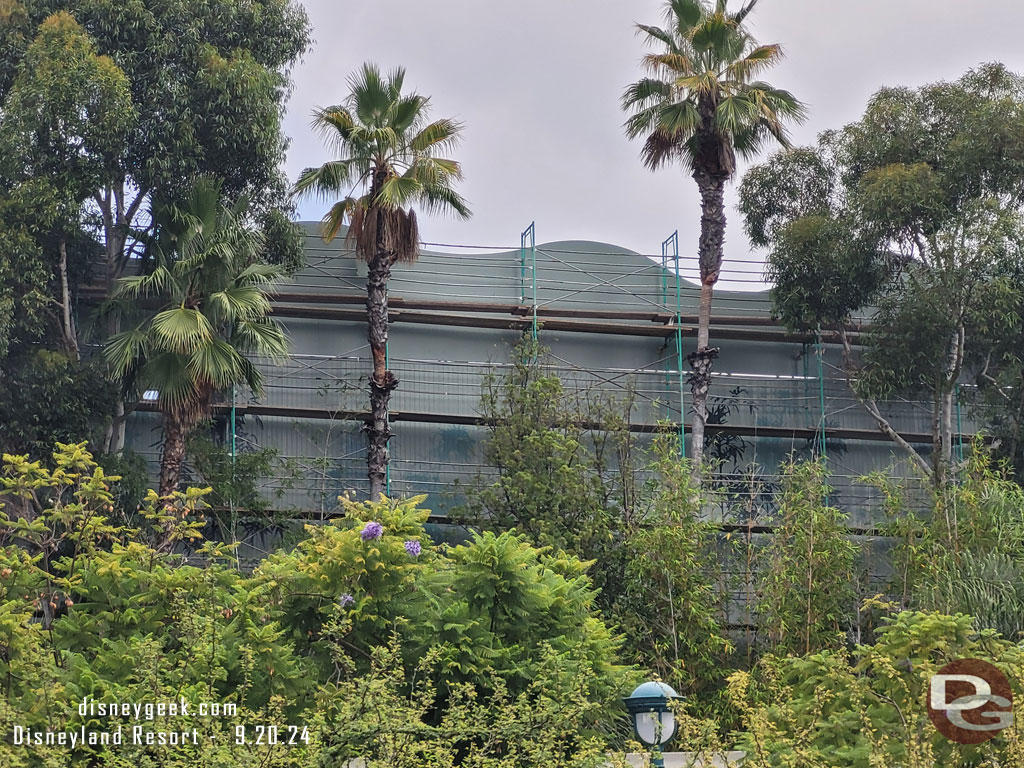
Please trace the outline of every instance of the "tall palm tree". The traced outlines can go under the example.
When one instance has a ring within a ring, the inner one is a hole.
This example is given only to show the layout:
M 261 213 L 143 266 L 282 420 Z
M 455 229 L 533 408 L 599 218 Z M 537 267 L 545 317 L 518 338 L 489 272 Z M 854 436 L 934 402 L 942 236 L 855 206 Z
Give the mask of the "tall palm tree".
M 135 304 L 153 303 L 156 307 L 131 329 L 112 336 L 105 348 L 105 357 L 127 390 L 158 392 L 157 403 L 163 416 L 164 436 L 159 485 L 160 495 L 168 495 L 178 488 L 188 432 L 209 413 L 216 393 L 243 383 L 260 395 L 263 379 L 249 356 L 279 358 L 288 352 L 287 338 L 278 324 L 270 318 L 269 294 L 284 275 L 281 267 L 257 262 L 263 236 L 246 221 L 247 198 L 230 205 L 221 202 L 221 182 L 203 177 L 176 203 L 162 203 L 152 206 L 157 232 L 153 246 L 153 269 L 149 274 L 120 278 L 115 289 L 115 300 L 125 311 Z
M 726 221 L 723 190 L 736 171 L 736 157 L 750 158 L 771 140 L 788 147 L 785 121 L 804 119 L 806 109 L 793 95 L 754 78 L 783 58 L 780 45 L 758 45 L 742 25 L 759 0 L 748 0 L 734 13 L 727 8 L 728 0 L 672 0 L 666 5 L 666 28 L 638 25 L 638 31 L 659 49 L 642 60 L 650 75 L 627 87 L 621 102 L 624 110 L 632 113 L 624 126 L 630 138 L 646 136 L 641 158 L 652 171 L 676 161 L 695 179 L 701 196 L 701 228 L 698 248 L 701 284 L 697 348 L 688 358 L 693 372 L 690 378 L 694 416 L 691 453 L 694 475 L 701 473 L 711 369 L 718 350 L 709 346 L 712 293 L 722 268 Z
M 467 219 L 471 214 L 465 201 L 455 190 L 454 183 L 463 177 L 459 163 L 444 156 L 458 143 L 461 125 L 449 118 L 427 122 L 429 98 L 413 93 L 403 93 L 405 71 L 399 68 L 384 76 L 374 64 L 366 64 L 349 79 L 350 92 L 344 103 L 315 111 L 313 123 L 336 149 L 338 157 L 318 167 L 303 171 L 294 192 L 338 200 L 323 219 L 323 238 L 330 242 L 345 222 L 357 256 L 367 262 L 367 323 L 373 366 L 370 382 L 370 417 L 365 428 L 368 434 L 368 471 L 371 499 L 377 500 L 384 489 L 390 436 L 388 402 L 399 381 L 387 368 L 388 310 L 387 286 L 394 263 L 415 261 L 419 254 L 419 235 L 413 203 L 431 212 L 452 213 Z

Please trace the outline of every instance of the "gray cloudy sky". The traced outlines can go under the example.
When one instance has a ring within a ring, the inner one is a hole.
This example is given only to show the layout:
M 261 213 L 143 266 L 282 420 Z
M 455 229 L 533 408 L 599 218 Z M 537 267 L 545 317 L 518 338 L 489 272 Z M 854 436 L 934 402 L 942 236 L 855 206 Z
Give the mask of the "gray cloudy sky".
M 286 171 L 293 181 L 303 167 L 326 161 L 328 152 L 308 125 L 315 106 L 336 103 L 346 95 L 346 76 L 364 61 L 407 68 L 407 84 L 432 97 L 433 115 L 455 117 L 465 123 L 465 138 L 456 155 L 467 174 L 462 189 L 475 213 L 469 222 L 423 218 L 420 233 L 430 242 L 505 246 L 518 245 L 520 232 L 535 219 L 539 243 L 563 239 L 598 240 L 649 253 L 660 252 L 660 241 L 678 228 L 683 255 L 695 252 L 699 221 L 698 197 L 693 181 L 677 169 L 648 173 L 638 159 L 639 146 L 623 135 L 619 98 L 624 87 L 641 74 L 638 62 L 645 48 L 632 23 L 660 23 L 663 3 L 658 0 L 521 0 L 500 3 L 489 0 L 380 0 L 303 0 L 313 24 L 314 46 L 294 72 L 295 86 L 284 128 L 292 140 Z M 751 20 L 759 41 L 783 43 L 788 59 L 768 76 L 774 84 L 790 89 L 810 106 L 810 119 L 792 132 L 796 143 L 811 142 L 818 132 L 857 119 L 869 95 L 882 85 L 912 85 L 955 77 L 981 61 L 1000 60 L 1017 71 L 1024 71 L 1024 4 L 1013 0 L 762 0 Z M 743 236 L 732 190 L 726 259 L 760 261 Z M 327 204 L 305 200 L 299 208 L 303 218 L 320 218 Z

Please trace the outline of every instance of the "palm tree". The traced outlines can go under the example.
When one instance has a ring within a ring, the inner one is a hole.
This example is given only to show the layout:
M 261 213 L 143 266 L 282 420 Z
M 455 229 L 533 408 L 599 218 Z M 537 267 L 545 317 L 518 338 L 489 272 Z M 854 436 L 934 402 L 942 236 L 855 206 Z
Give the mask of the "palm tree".
M 157 235 L 153 244 L 153 269 L 149 274 L 120 278 L 115 289 L 115 302 L 124 312 L 134 303 L 154 302 L 157 308 L 134 327 L 111 337 L 103 353 L 126 390 L 158 392 L 157 403 L 163 416 L 164 436 L 158 493 L 167 496 L 178 488 L 188 432 L 209 413 L 216 393 L 243 383 L 261 395 L 263 378 L 248 356 L 281 358 L 289 349 L 284 331 L 269 316 L 271 309 L 268 296 L 284 274 L 281 267 L 257 262 L 263 236 L 246 221 L 247 198 L 228 206 L 220 200 L 221 182 L 204 177 L 196 182 L 179 203 L 162 203 L 152 206 Z
M 458 141 L 462 125 L 448 118 L 427 122 L 429 98 L 413 93 L 402 93 L 405 71 L 399 68 L 383 76 L 374 64 L 365 64 L 349 81 L 350 93 L 344 103 L 315 111 L 313 123 L 336 148 L 338 157 L 317 168 L 305 169 L 295 187 L 295 193 L 338 199 L 321 222 L 324 241 L 331 241 L 347 221 L 357 257 L 367 261 L 367 321 L 373 368 L 370 378 L 370 416 L 365 428 L 368 434 L 368 470 L 371 500 L 377 500 L 384 489 L 390 436 L 388 402 L 399 381 L 387 368 L 388 310 L 387 286 L 394 263 L 415 261 L 420 253 L 416 213 L 409 205 L 418 204 L 430 212 L 453 213 L 466 219 L 471 214 L 464 199 L 454 190 L 454 183 L 463 177 L 459 163 L 444 156 Z
M 748 0 L 735 12 L 728 11 L 728 0 L 672 0 L 666 5 L 666 28 L 638 25 L 638 30 L 660 50 L 646 55 L 642 61 L 651 75 L 629 86 L 622 97 L 623 109 L 632 113 L 624 126 L 630 138 L 646 136 L 641 158 L 652 171 L 676 161 L 695 179 L 701 196 L 701 229 L 698 248 L 701 284 L 697 348 L 688 358 L 693 372 L 690 378 L 694 418 L 691 455 L 694 475 L 701 473 L 711 371 L 718 349 L 709 347 L 712 293 L 721 272 L 726 223 L 723 188 L 736 172 L 736 157 L 750 158 L 772 139 L 787 147 L 786 120 L 802 120 L 806 109 L 793 95 L 754 78 L 780 60 L 783 54 L 779 45 L 758 45 L 742 25 L 758 1 Z

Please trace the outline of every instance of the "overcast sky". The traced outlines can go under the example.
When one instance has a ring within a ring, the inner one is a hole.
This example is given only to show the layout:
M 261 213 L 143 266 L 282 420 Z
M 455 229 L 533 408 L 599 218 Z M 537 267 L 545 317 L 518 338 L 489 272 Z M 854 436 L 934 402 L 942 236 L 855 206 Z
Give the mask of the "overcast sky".
M 432 98 L 432 116 L 457 118 L 465 123 L 464 140 L 456 153 L 467 175 L 462 188 L 475 213 L 470 221 L 422 218 L 421 235 L 430 242 L 517 247 L 520 232 L 535 219 L 539 243 L 567 239 L 595 240 L 620 245 L 644 253 L 659 253 L 661 241 L 678 228 L 683 255 L 695 253 L 699 222 L 698 196 L 693 180 L 676 168 L 650 173 L 639 163 L 639 143 L 624 138 L 619 100 L 625 86 L 639 77 L 644 44 L 634 33 L 634 22 L 660 23 L 663 3 L 658 0 L 430 0 L 372 0 L 303 0 L 313 26 L 314 46 L 293 72 L 295 83 L 284 128 L 292 141 L 286 171 L 293 181 L 302 168 L 328 160 L 327 150 L 309 127 L 311 110 L 344 99 L 347 76 L 364 61 L 407 68 L 407 84 Z M 858 119 L 869 96 L 882 85 L 916 85 L 954 77 L 983 61 L 1001 60 L 1016 71 L 1024 71 L 1024 4 L 1010 0 L 857 0 L 762 0 L 751 18 L 754 35 L 762 42 L 781 42 L 788 57 L 766 79 L 793 92 L 810 106 L 810 120 L 792 131 L 795 143 L 811 143 L 818 132 Z M 728 199 L 727 263 L 762 260 L 746 242 L 735 206 L 735 183 Z M 319 219 L 327 204 L 306 200 L 299 205 L 302 218 Z

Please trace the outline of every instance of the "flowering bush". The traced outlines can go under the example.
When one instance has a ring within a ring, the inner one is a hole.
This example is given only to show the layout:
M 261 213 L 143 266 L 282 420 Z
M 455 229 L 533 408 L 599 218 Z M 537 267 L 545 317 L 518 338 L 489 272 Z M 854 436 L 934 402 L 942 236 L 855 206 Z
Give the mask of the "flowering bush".
M 0 469 L 0 732 L 0 766 L 7 768 L 160 766 L 164 768 L 274 767 L 287 768 L 342 764 L 351 757 L 363 758 L 368 768 L 465 765 L 464 756 L 495 768 L 528 768 L 559 764 L 579 768 L 595 767 L 608 742 L 592 726 L 617 717 L 608 711 L 635 676 L 614 662 L 617 640 L 593 609 L 593 591 L 579 561 L 553 559 L 513 535 L 477 537 L 447 554 L 425 545 L 423 498 L 373 504 L 344 502 L 346 516 L 330 525 L 307 527 L 307 538 L 292 551 L 271 555 L 250 576 L 234 567 L 230 545 L 207 541 L 198 551 L 203 566 L 190 565 L 181 555 L 152 548 L 153 541 L 201 539 L 204 488 L 161 498 L 151 493 L 142 504 L 143 529 L 117 525 L 109 520 L 116 477 L 106 476 L 83 445 L 60 445 L 51 466 L 8 455 Z M 111 728 L 111 721 L 79 715 L 77 705 L 87 696 L 141 704 L 186 699 L 194 712 L 199 702 L 229 703 L 238 707 L 238 717 L 204 718 L 184 715 L 161 720 L 158 731 L 198 729 L 205 743 L 178 747 L 14 746 L 10 738 L 14 724 L 49 731 Z M 308 726 L 308 741 L 283 745 L 235 744 L 235 726 L 254 723 Z M 501 733 L 500 740 L 479 738 L 481 722 Z

